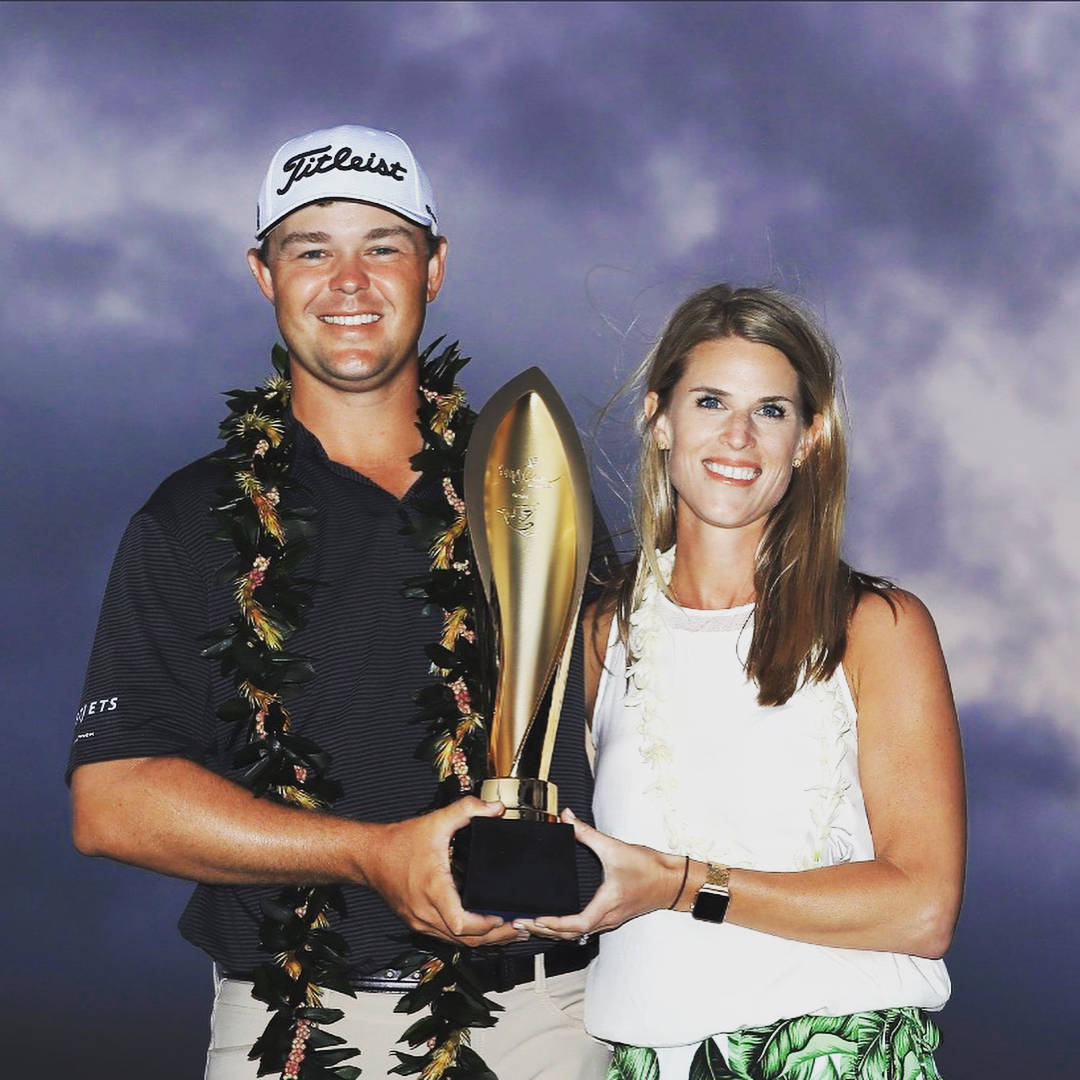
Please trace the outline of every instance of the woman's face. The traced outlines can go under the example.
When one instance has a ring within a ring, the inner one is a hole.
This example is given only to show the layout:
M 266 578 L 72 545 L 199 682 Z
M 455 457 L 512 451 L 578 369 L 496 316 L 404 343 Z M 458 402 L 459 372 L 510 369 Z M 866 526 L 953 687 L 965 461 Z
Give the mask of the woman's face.
M 653 433 L 660 447 L 669 449 L 669 474 L 676 496 L 679 530 L 700 525 L 726 529 L 752 529 L 761 532 L 771 511 L 782 498 L 790 483 L 793 459 L 805 457 L 817 436 L 820 416 L 808 427 L 803 421 L 797 374 L 783 352 L 768 345 L 731 337 L 701 343 L 689 352 L 683 374 L 673 388 L 668 409 L 656 418 Z M 651 417 L 660 403 L 653 391 L 645 397 L 645 415 Z

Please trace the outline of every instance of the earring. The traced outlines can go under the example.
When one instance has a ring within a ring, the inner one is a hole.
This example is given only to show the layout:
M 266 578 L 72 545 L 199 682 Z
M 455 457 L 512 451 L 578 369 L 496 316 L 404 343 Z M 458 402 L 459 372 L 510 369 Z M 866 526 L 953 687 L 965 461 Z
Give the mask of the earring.
M 667 443 L 658 441 L 657 445 L 657 449 L 662 452 L 668 451 L 670 449 Z
M 798 469 L 801 465 L 803 460 L 799 457 L 795 457 L 792 462 L 792 469 Z

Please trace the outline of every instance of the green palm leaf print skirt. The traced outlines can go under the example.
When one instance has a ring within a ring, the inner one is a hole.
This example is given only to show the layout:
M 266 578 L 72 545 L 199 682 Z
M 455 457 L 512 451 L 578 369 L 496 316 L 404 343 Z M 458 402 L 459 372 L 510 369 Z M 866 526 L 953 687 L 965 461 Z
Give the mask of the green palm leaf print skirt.
M 694 1054 L 687 1080 L 942 1080 L 932 1056 L 940 1038 L 936 1027 L 920 1008 L 900 1008 L 838 1016 L 808 1015 L 780 1021 L 767 1027 L 748 1029 L 705 1039 Z M 659 1080 L 659 1066 L 655 1049 L 616 1044 L 606 1080 Z M 717 1042 L 726 1045 L 726 1056 Z

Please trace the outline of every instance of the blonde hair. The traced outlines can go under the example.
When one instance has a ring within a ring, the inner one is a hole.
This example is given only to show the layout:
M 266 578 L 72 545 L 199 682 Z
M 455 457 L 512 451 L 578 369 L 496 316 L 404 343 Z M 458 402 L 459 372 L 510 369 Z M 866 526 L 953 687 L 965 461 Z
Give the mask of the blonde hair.
M 640 554 L 612 584 L 608 603 L 614 602 L 621 638 L 628 641 L 630 615 L 640 602 L 647 574 L 663 585 L 655 553 L 669 549 L 676 538 L 676 508 L 664 451 L 659 450 L 652 428 L 670 405 L 672 390 L 683 374 L 690 351 L 703 342 L 732 337 L 773 346 L 785 355 L 797 374 L 802 420 L 807 426 L 820 414 L 820 433 L 799 469 L 793 471 L 788 489 L 770 515 L 756 554 L 754 578 L 756 605 L 753 636 L 745 667 L 748 675 L 756 681 L 761 705 L 783 704 L 802 682 L 828 679 L 844 656 L 849 617 L 862 590 L 885 591 L 890 583 L 852 571 L 840 558 L 846 498 L 846 453 L 836 352 L 812 313 L 798 301 L 770 287 L 735 288 L 719 283 L 691 296 L 673 313 L 659 340 L 630 380 L 640 394 L 655 392 L 659 403 L 652 416 L 639 418 L 640 454 L 634 518 Z

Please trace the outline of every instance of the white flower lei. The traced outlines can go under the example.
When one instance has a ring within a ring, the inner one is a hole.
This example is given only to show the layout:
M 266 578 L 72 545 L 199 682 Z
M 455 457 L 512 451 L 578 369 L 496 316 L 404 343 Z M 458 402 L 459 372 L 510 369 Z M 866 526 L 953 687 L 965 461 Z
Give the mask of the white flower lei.
M 674 768 L 675 752 L 667 736 L 658 652 L 666 634 L 662 610 L 663 590 L 654 576 L 643 570 L 647 575 L 640 602 L 629 619 L 627 684 L 625 704 L 639 709 L 640 756 L 654 776 L 645 793 L 655 795 L 660 803 L 669 851 L 705 861 L 720 862 L 748 869 L 756 868 L 751 850 L 732 837 L 721 841 L 709 832 L 693 828 L 678 808 L 679 781 Z M 847 750 L 844 739 L 854 722 L 835 685 L 836 678 L 844 678 L 840 672 L 826 683 L 813 684 L 811 690 L 827 708 L 818 737 L 820 780 L 809 789 L 818 796 L 810 811 L 811 832 L 806 850 L 797 856 L 796 863 L 803 869 L 849 861 L 854 847 L 850 830 L 839 825 L 838 816 L 847 799 L 850 782 L 841 769 Z M 664 586 L 670 582 L 675 560 L 675 547 L 656 554 Z

